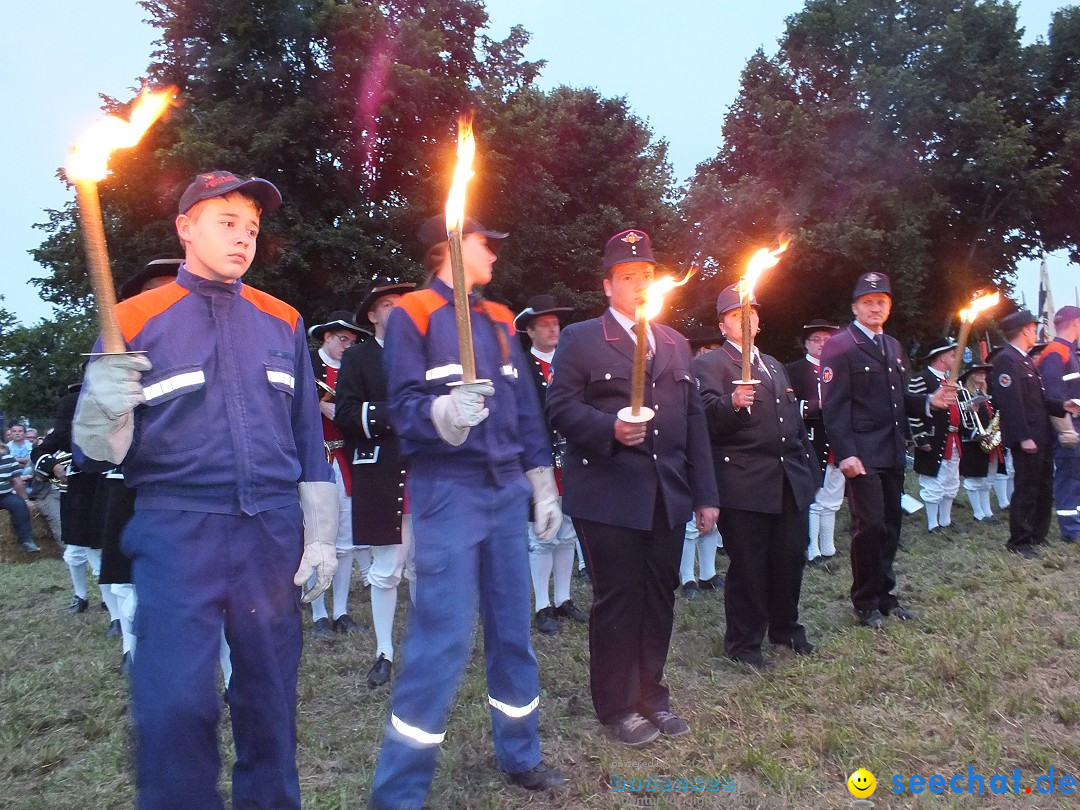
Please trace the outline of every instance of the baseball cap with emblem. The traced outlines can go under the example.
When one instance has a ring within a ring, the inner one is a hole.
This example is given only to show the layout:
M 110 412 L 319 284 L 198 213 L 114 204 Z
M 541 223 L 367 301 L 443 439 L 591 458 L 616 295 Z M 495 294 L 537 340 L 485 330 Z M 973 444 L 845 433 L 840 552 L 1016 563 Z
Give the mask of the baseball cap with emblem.
M 535 319 L 543 315 L 560 313 L 573 311 L 571 307 L 560 307 L 554 297 L 548 294 L 539 294 L 530 298 L 527 303 L 527 307 L 514 318 L 514 325 L 517 332 L 525 332 Z
M 264 213 L 272 212 L 280 206 L 282 200 L 280 192 L 274 184 L 264 179 L 255 177 L 241 178 L 230 172 L 218 170 L 197 175 L 181 196 L 179 204 L 179 214 L 185 214 L 198 202 L 217 197 L 221 197 L 233 192 L 243 191 L 251 195 L 260 205 Z
M 878 272 L 869 272 L 859 277 L 853 291 L 852 298 L 852 302 L 865 295 L 876 293 L 882 293 L 888 295 L 891 299 L 891 290 L 890 279 L 886 274 Z
M 602 268 L 605 272 L 612 267 L 620 263 L 637 262 L 647 262 L 655 265 L 656 262 L 651 245 L 651 240 L 646 232 L 636 229 L 627 229 L 616 234 L 609 239 L 604 248 L 602 264 Z
M 718 296 L 716 306 L 717 313 L 721 318 L 727 313 L 741 306 L 741 299 L 738 284 L 733 284 L 724 288 Z M 751 307 L 761 310 L 755 294 L 751 293 L 750 302 Z
M 447 242 L 446 219 L 444 213 L 429 218 L 422 224 L 418 232 L 418 239 L 424 251 L 429 251 L 438 244 Z M 489 246 L 493 252 L 498 252 L 509 233 L 490 230 L 475 218 L 466 217 L 461 232 L 463 237 L 475 233 L 487 237 L 490 241 Z

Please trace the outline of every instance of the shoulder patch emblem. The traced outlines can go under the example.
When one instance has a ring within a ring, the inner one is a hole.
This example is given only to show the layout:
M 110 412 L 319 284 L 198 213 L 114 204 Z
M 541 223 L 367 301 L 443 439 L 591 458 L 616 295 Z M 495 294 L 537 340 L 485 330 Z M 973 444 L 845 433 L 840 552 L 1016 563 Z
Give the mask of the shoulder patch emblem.
M 829 367 L 825 367 L 822 371 L 822 381 L 825 383 L 829 383 L 833 378 L 833 370 Z
M 1005 373 L 999 375 L 998 381 L 999 385 L 1003 388 L 1009 387 L 1012 383 L 1012 379 L 1010 375 Z

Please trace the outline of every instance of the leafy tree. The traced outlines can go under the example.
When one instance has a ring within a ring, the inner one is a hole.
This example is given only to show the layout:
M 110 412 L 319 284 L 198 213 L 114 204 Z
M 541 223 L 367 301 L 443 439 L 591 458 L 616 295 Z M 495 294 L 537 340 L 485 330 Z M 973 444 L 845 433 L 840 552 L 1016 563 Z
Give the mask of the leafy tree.
M 724 146 L 715 158 L 700 165 L 684 204 L 691 236 L 704 242 L 711 269 L 725 282 L 735 281 L 748 248 L 787 230 L 795 237 L 790 256 L 762 284 L 761 297 L 766 309 L 764 344 L 783 349 L 793 342 L 800 324 L 810 317 L 847 318 L 850 289 L 858 273 L 873 269 L 889 273 L 896 289 L 893 328 L 912 339 L 939 333 L 976 287 L 1006 281 L 1019 258 L 1036 253 L 1044 243 L 1039 227 L 1058 181 L 1059 155 L 1040 148 L 1037 123 L 1045 114 L 1037 89 L 1044 45 L 1022 46 L 1013 3 L 1002 0 L 809 0 L 803 10 L 790 18 L 777 55 L 755 54 L 744 72 L 741 94 L 724 123 Z

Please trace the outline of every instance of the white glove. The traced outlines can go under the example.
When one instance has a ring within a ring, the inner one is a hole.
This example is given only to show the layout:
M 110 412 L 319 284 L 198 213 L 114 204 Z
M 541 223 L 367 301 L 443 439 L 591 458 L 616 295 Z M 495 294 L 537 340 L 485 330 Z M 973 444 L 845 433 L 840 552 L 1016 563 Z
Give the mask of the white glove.
M 548 540 L 554 537 L 561 526 L 563 518 L 558 492 L 552 467 L 538 467 L 525 472 L 533 488 L 535 527 L 536 536 L 541 540 Z
M 338 528 L 339 506 L 337 483 L 333 482 L 302 482 L 297 486 L 304 518 L 304 531 L 305 549 L 298 569 L 294 577 L 294 584 L 306 588 L 301 601 L 309 603 L 324 592 L 330 585 L 338 565 L 335 544 Z M 306 587 L 313 574 L 315 578 L 314 585 Z
M 150 361 L 143 354 L 109 354 L 101 357 L 88 364 L 72 427 L 74 443 L 90 458 L 119 465 L 126 456 L 134 436 L 133 409 L 146 401 L 141 382 L 142 374 L 152 368 Z
M 484 397 L 494 395 L 495 391 L 493 384 L 486 383 L 466 383 L 452 388 L 450 394 L 437 397 L 432 404 L 431 413 L 432 421 L 440 437 L 451 446 L 458 446 L 466 440 L 471 427 L 479 424 L 489 415 L 489 411 L 484 405 Z

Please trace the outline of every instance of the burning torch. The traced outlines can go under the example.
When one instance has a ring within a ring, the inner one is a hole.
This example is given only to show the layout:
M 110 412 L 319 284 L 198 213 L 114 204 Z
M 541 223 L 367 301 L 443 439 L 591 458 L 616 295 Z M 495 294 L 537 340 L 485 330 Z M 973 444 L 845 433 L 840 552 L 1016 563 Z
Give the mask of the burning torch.
M 739 285 L 741 312 L 742 379 L 733 382 L 738 385 L 755 385 L 761 382 L 752 377 L 752 358 L 754 342 L 751 325 L 751 304 L 755 286 L 763 271 L 778 264 L 780 255 L 787 249 L 790 240 L 781 240 L 779 247 L 771 251 L 766 248 L 762 248 L 755 252 L 749 261 Z

